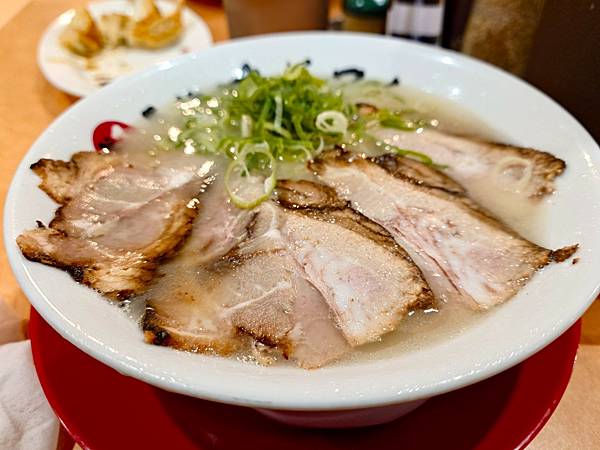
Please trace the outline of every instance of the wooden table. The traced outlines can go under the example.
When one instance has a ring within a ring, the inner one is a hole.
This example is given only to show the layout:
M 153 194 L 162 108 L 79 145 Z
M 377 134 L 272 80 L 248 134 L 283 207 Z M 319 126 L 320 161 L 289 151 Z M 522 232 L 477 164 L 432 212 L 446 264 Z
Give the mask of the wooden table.
M 2 0 L 0 4 L 0 17 L 5 17 L 10 12 L 17 11 L 13 18 L 4 24 L 0 23 L 0 209 L 3 209 L 4 201 L 10 181 L 21 159 L 37 136 L 63 111 L 77 100 L 55 89 L 45 81 L 36 64 L 36 48 L 43 31 L 53 18 L 65 10 L 85 2 L 78 0 L 19 0 L 24 6 L 19 10 L 14 1 Z M 529 447 L 538 450 L 567 449 L 590 450 L 600 448 L 600 302 L 596 301 L 584 317 L 581 345 L 571 382 L 559 406 L 545 428 Z M 0 298 L 9 302 L 25 319 L 28 315 L 29 305 L 10 270 L 3 244 L 0 244 Z M 216 42 L 228 38 L 227 24 L 222 9 L 214 2 L 189 2 L 190 7 L 200 14 L 208 24 Z

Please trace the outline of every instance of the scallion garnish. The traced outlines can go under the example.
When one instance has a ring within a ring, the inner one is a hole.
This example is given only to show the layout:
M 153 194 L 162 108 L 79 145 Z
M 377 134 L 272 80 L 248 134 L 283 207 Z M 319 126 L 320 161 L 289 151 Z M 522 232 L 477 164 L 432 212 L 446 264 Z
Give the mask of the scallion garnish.
M 226 188 L 233 203 L 242 208 L 253 208 L 270 196 L 275 185 L 277 164 L 285 162 L 304 162 L 317 156 L 323 149 L 370 138 L 367 132 L 374 124 L 409 131 L 424 126 L 424 122 L 412 119 L 403 112 L 401 99 L 394 94 L 390 94 L 382 83 L 370 81 L 357 81 L 346 83 L 329 83 L 311 74 L 303 62 L 287 68 L 281 76 L 266 77 L 247 67 L 243 78 L 236 83 L 223 87 L 219 94 L 199 96 L 178 103 L 178 107 L 186 120 L 180 132 L 169 137 L 168 142 L 175 141 L 175 146 L 189 152 L 223 154 L 231 159 L 225 175 Z M 372 99 L 389 94 L 388 100 L 393 102 L 394 109 L 374 108 L 366 113 L 356 105 L 365 94 Z M 392 148 L 393 152 L 430 164 L 434 162 L 426 155 L 410 150 Z

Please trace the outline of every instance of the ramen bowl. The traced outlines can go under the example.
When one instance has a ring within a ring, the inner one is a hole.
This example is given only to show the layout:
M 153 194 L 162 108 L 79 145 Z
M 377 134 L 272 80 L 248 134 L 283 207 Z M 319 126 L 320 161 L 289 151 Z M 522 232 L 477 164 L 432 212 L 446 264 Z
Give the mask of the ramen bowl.
M 598 146 L 580 124 L 552 99 L 520 80 L 486 64 L 453 52 L 404 40 L 357 34 L 321 33 L 293 33 L 238 40 L 169 61 L 144 72 L 117 81 L 73 105 L 38 138 L 20 164 L 9 191 L 4 218 L 6 246 L 11 266 L 23 290 L 35 308 L 56 331 L 83 351 L 120 372 L 169 391 L 223 403 L 253 407 L 278 420 L 305 426 L 335 427 L 369 425 L 392 420 L 412 410 L 428 398 L 475 383 L 514 366 L 543 348 L 567 330 L 584 312 L 598 294 L 600 257 L 600 152 Z M 48 223 L 57 207 L 37 186 L 39 181 L 28 167 L 42 157 L 67 159 L 76 151 L 92 148 L 92 132 L 99 123 L 110 121 L 136 123 L 148 105 L 166 105 L 183 92 L 203 90 L 238 77 L 243 63 L 249 63 L 265 74 L 279 74 L 286 64 L 311 59 L 311 72 L 324 77 L 339 69 L 357 67 L 365 71 L 368 78 L 391 80 L 398 77 L 401 83 L 454 102 L 490 126 L 508 142 L 549 151 L 567 162 L 568 168 L 556 181 L 557 192 L 545 198 L 539 208 L 542 226 L 536 230 L 535 242 L 548 248 L 558 248 L 578 242 L 578 264 L 555 264 L 539 272 L 515 297 L 444 339 L 428 340 L 427 332 L 422 334 L 423 346 L 378 358 L 352 358 L 315 370 L 305 370 L 288 363 L 265 366 L 245 363 L 235 359 L 188 353 L 145 344 L 139 324 L 97 293 L 75 282 L 65 272 L 25 260 L 14 240 L 38 220 Z

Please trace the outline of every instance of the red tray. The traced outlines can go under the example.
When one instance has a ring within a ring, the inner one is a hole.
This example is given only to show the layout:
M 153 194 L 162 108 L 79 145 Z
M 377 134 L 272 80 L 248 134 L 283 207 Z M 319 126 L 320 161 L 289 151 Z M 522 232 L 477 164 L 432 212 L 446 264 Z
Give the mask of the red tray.
M 466 388 L 433 398 L 412 413 L 390 424 L 367 428 L 339 431 L 308 430 L 290 427 L 274 422 L 251 409 L 210 402 L 167 392 L 119 373 L 84 353 L 58 335 L 33 309 L 30 324 L 33 358 L 41 384 L 50 404 L 71 436 L 84 448 L 95 450 L 142 449 L 217 449 L 258 448 L 262 450 L 387 449 L 523 449 L 541 429 L 559 403 L 571 375 L 581 332 L 581 323 L 577 323 L 553 343 L 521 364 L 492 378 Z

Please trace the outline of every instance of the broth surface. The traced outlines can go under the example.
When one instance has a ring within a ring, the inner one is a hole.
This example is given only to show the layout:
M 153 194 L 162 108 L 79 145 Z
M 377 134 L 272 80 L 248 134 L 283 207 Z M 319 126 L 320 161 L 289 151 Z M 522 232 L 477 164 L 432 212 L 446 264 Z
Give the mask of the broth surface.
M 382 337 L 381 341 L 358 347 L 346 357 L 332 364 L 353 364 L 359 361 L 389 358 L 400 353 L 414 352 L 443 340 L 451 339 L 459 335 L 484 314 L 493 314 L 493 310 L 486 312 L 478 312 L 459 304 L 448 304 L 440 302 L 439 311 L 416 311 L 410 314 L 396 330 Z M 491 141 L 502 142 L 506 139 L 480 120 L 472 113 L 451 101 L 428 94 L 413 88 L 400 86 L 395 88 L 397 93 L 404 98 L 407 104 L 437 122 L 438 129 L 457 134 L 476 137 Z M 158 166 L 164 158 L 170 158 L 169 151 L 161 150 L 160 140 L 167 136 L 171 125 L 179 126 L 182 120 L 173 106 L 159 109 L 151 120 L 145 119 L 137 124 L 136 131 L 130 133 L 115 147 L 115 151 L 129 154 L 130 160 Z M 478 189 L 468 192 L 471 197 L 525 237 L 532 240 L 540 226 L 538 204 L 514 193 L 501 191 L 482 182 Z M 278 179 L 315 179 L 303 164 L 285 164 L 278 169 Z M 144 311 L 143 301 L 139 298 L 127 303 L 124 309 L 131 318 L 139 321 Z M 237 358 L 244 361 L 257 361 L 253 355 L 239 354 Z M 192 156 L 192 158 L 207 158 L 204 156 Z

